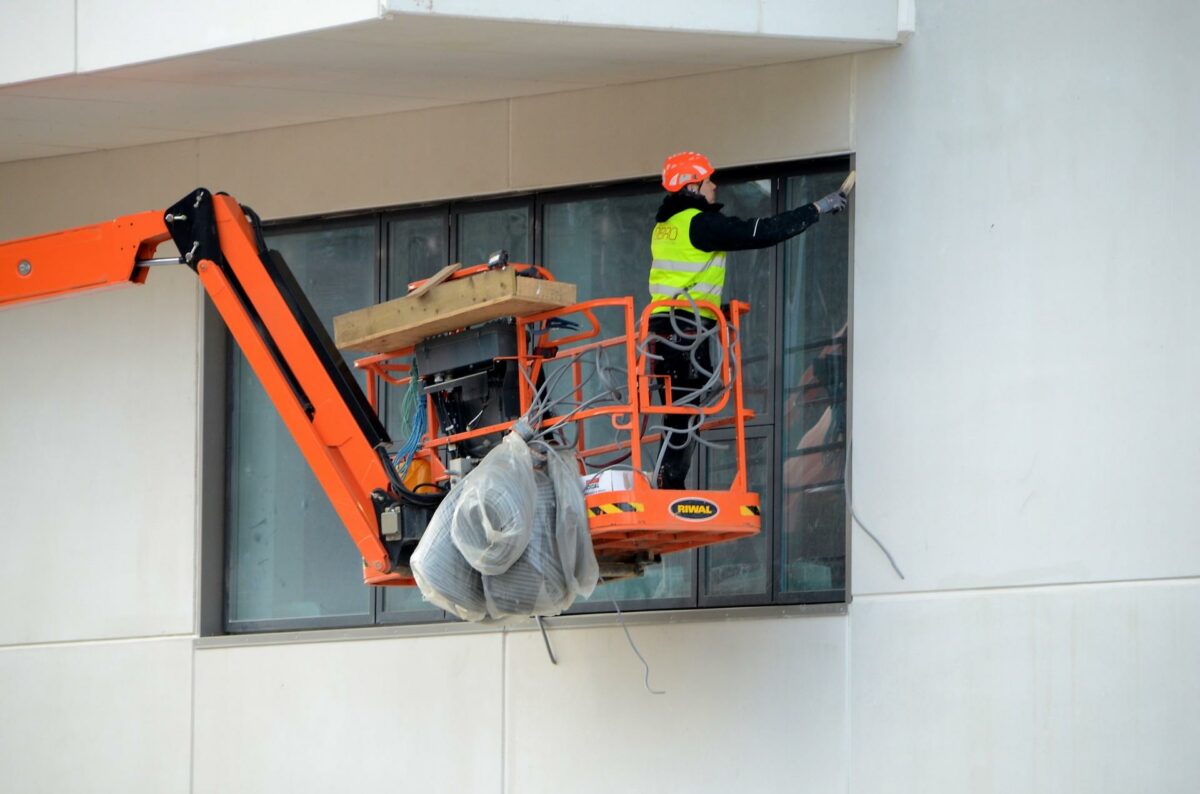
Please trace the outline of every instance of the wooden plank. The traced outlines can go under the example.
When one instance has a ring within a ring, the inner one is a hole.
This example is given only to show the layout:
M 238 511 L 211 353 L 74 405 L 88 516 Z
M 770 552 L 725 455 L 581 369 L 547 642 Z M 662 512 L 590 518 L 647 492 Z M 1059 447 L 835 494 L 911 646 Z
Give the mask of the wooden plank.
M 334 317 L 335 342 L 338 349 L 374 353 L 388 352 L 408 347 L 429 337 L 502 317 L 521 316 L 573 304 L 576 300 L 576 286 L 568 283 L 518 276 L 510 267 L 437 284 L 421 297 L 408 296 Z
M 444 281 L 460 268 L 461 263 L 453 263 L 443 268 L 431 277 L 427 279 L 405 297 L 414 298 L 419 298 L 426 294 L 431 289 Z

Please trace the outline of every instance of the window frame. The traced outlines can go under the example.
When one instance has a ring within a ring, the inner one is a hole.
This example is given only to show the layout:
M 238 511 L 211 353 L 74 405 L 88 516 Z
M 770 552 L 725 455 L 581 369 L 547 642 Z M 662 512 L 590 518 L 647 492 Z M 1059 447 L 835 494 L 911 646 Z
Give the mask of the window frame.
M 621 612 L 662 613 L 750 608 L 813 607 L 818 614 L 843 611 L 851 595 L 851 479 L 848 464 L 845 485 L 847 505 L 843 530 L 845 571 L 843 587 L 819 591 L 781 592 L 784 496 L 781 484 L 784 459 L 779 448 L 784 394 L 784 358 L 778 346 L 785 319 L 784 271 L 787 266 L 785 245 L 769 248 L 773 299 L 768 320 L 768 407 L 746 423 L 747 439 L 770 439 L 772 461 L 767 473 L 769 497 L 763 504 L 763 531 L 769 534 L 770 561 L 767 593 L 723 596 L 705 594 L 705 567 L 710 554 L 705 548 L 694 552 L 691 593 L 677 598 L 620 601 Z M 440 215 L 444 217 L 448 262 L 459 261 L 460 216 L 522 206 L 528 208 L 530 249 L 534 265 L 544 263 L 546 206 L 554 203 L 638 195 L 659 190 L 656 176 L 547 189 L 282 219 L 264 223 L 269 233 L 276 234 L 364 225 L 369 219 L 374 222 L 376 238 L 373 286 L 377 303 L 387 295 L 391 224 L 396 220 Z M 205 372 L 219 371 L 225 382 L 204 392 L 225 395 L 220 449 L 224 454 L 212 469 L 220 471 L 220 486 L 211 486 L 218 498 L 201 497 L 220 504 L 220 520 L 205 522 L 205 533 L 216 532 L 220 540 L 204 544 L 206 559 L 221 558 L 220 576 L 201 576 L 205 584 L 220 579 L 218 610 L 205 597 L 201 623 L 209 634 L 239 635 L 269 632 L 349 628 L 453 625 L 459 622 L 440 609 L 405 612 L 384 610 L 384 588 L 374 588 L 368 613 L 356 615 L 229 621 L 227 590 L 233 575 L 229 553 L 232 510 L 236 509 L 236 451 L 232 448 L 236 393 L 234 342 L 217 318 L 225 344 L 211 357 L 223 359 L 219 367 L 205 363 Z M 853 153 L 793 161 L 722 169 L 717 173 L 718 191 L 723 183 L 769 180 L 774 214 L 786 209 L 789 178 L 854 168 Z M 853 335 L 847 340 L 847 459 L 849 463 L 853 436 Z M 853 330 L 854 280 L 854 213 L 850 208 L 847 272 L 847 320 Z M 611 601 L 579 602 L 563 617 L 613 614 Z M 691 478 L 707 470 L 709 452 L 701 446 L 693 462 Z M 387 390 L 381 389 L 380 414 L 387 416 Z M 733 434 L 731 428 L 714 432 L 714 439 Z

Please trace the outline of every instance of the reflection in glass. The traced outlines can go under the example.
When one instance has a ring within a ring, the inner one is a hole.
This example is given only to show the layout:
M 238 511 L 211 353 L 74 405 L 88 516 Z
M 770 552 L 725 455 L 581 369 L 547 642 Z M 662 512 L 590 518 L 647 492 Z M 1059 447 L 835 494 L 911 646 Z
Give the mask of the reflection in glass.
M 829 216 L 786 245 L 784 273 L 783 450 L 782 488 L 783 500 L 780 588 L 781 592 L 809 592 L 845 588 L 845 482 L 848 366 L 847 347 L 849 296 L 847 214 Z M 822 174 L 790 178 L 786 187 L 790 205 L 795 206 L 837 189 L 842 174 Z
M 765 519 L 762 532 L 755 536 L 709 547 L 702 557 L 704 564 L 703 579 L 706 596 L 741 596 L 760 595 L 766 598 L 769 594 L 769 570 L 771 554 L 771 535 Z M 746 470 L 749 489 L 759 495 L 765 513 L 769 512 L 772 497 L 767 484 L 772 455 L 772 443 L 770 437 L 753 437 L 746 440 Z M 725 447 L 707 449 L 707 487 L 711 489 L 728 488 L 737 472 L 734 440 L 730 438 L 721 440 Z
M 361 581 L 360 555 L 246 360 L 235 345 L 232 355 L 233 410 L 229 432 L 235 466 L 230 472 L 229 583 L 227 611 L 229 622 L 338 615 L 367 615 L 370 610 L 370 591 Z M 374 223 L 268 235 L 268 244 L 280 251 L 332 337 L 332 316 L 372 304 L 375 292 L 376 233 Z
M 653 607 L 656 600 L 685 598 L 690 597 L 693 587 L 696 558 L 694 551 L 684 551 L 663 556 L 661 563 L 647 567 L 643 576 L 599 585 L 586 602 L 604 605 L 611 609 L 611 600 L 616 599 L 618 603 L 627 608 Z
M 406 613 L 405 621 L 425 622 L 442 619 L 445 615 L 442 610 L 423 600 L 420 591 L 417 587 L 382 587 L 383 595 L 382 611 L 392 613 Z
M 408 291 L 408 283 L 430 277 L 449 263 L 447 221 L 444 213 L 425 215 L 410 215 L 391 221 L 388 225 L 387 274 L 387 300 L 405 296 Z

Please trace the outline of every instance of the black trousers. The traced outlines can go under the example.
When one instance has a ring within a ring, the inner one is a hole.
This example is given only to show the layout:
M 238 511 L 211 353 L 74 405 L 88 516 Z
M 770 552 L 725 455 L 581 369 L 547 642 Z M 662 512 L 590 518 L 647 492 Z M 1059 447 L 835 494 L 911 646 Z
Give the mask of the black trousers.
M 693 364 L 690 350 L 678 350 L 666 344 L 655 343 L 650 352 L 663 358 L 651 361 L 651 372 L 656 375 L 655 386 L 661 402 L 666 403 L 666 381 L 660 376 L 669 376 L 671 383 L 671 403 L 677 403 L 709 380 L 709 376 L 698 370 Z M 668 430 L 664 434 L 663 443 L 668 445 L 658 477 L 657 487 L 667 489 L 684 489 L 695 448 L 695 441 L 685 441 L 685 429 L 697 418 L 690 414 L 666 414 L 661 417 Z M 697 319 L 690 311 L 676 310 L 675 324 L 685 333 L 678 335 L 673 326 L 669 314 L 653 315 L 648 323 L 650 332 L 678 344 L 691 345 L 690 335 L 715 326 L 715 320 L 701 317 L 697 328 Z M 696 360 L 706 371 L 713 371 L 709 339 L 696 352 Z M 690 402 L 690 406 L 699 407 L 700 403 Z

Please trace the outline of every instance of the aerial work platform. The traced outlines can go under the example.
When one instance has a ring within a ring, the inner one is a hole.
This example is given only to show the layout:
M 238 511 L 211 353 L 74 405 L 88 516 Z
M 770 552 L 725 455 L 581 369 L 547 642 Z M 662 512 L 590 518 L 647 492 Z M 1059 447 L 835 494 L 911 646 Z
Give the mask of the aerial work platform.
M 436 383 L 469 383 L 477 375 L 457 370 L 439 376 L 422 369 L 416 376 L 423 380 L 429 422 L 412 461 L 434 483 L 451 481 L 458 470 L 453 460 L 465 446 L 509 432 L 521 416 L 535 423 L 540 437 L 572 448 L 585 483 L 593 482 L 585 498 L 593 547 L 601 563 L 643 565 L 665 554 L 756 535 L 761 527 L 759 495 L 748 490 L 745 467 L 745 421 L 754 415 L 744 404 L 741 378 L 740 327 L 749 305 L 735 301 L 726 312 L 712 305 L 681 300 L 667 303 L 682 310 L 709 309 L 719 318 L 711 337 L 728 355 L 717 356 L 718 385 L 710 402 L 699 406 L 660 404 L 651 397 L 660 378 L 650 372 L 649 307 L 636 313 L 633 297 L 595 299 L 518 315 L 504 332 L 512 334 L 512 344 L 492 343 L 501 354 L 487 362 L 492 373 L 499 362 L 513 361 L 517 369 L 517 399 L 512 414 L 492 422 L 444 426 L 447 413 L 433 403 L 447 392 Z M 446 281 L 418 294 L 425 282 L 413 283 L 410 296 L 365 311 L 388 307 L 388 320 L 407 337 L 379 324 L 353 342 L 349 330 L 366 328 L 365 315 L 338 317 L 338 346 L 379 351 L 376 343 L 365 338 L 412 339 L 428 330 L 443 347 L 455 334 L 438 335 L 449 317 L 469 315 L 477 322 L 504 319 L 521 290 L 527 297 L 540 289 L 520 282 L 541 282 L 540 294 L 559 301 L 567 294 L 546 270 L 517 264 L 504 269 L 529 276 L 507 277 L 508 295 L 489 304 L 458 305 L 482 290 L 455 285 L 455 280 L 498 282 L 503 271 L 476 268 L 452 274 Z M 668 414 L 694 415 L 697 433 L 732 426 L 736 468 L 732 481 L 702 490 L 666 490 L 653 487 L 656 452 L 662 439 L 661 419 Z M 418 345 L 412 344 L 359 359 L 355 365 L 369 373 L 368 400 L 379 410 L 376 379 L 397 388 L 410 387 Z M 602 491 L 594 488 L 605 470 L 621 476 L 605 478 Z M 462 343 L 478 346 L 478 341 L 465 335 Z

